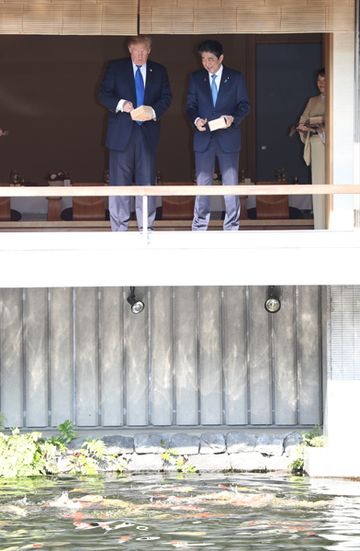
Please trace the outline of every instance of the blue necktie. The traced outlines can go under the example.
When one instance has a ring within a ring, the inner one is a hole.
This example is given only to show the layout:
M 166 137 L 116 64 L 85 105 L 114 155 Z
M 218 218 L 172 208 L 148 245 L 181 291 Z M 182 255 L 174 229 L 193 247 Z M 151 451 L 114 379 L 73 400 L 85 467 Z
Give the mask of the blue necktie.
M 212 80 L 211 85 L 211 90 L 213 102 L 214 108 L 216 103 L 218 92 L 215 80 L 217 77 L 216 73 L 211 75 Z
M 140 68 L 141 68 L 141 65 L 137 65 L 137 70 L 135 74 L 136 97 L 136 107 L 138 107 L 144 104 L 144 83 L 142 75 Z

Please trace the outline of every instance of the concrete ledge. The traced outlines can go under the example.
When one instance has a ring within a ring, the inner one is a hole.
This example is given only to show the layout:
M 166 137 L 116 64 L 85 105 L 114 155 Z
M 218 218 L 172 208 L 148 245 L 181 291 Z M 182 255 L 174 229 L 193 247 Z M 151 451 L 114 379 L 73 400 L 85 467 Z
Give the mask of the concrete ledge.
M 129 461 L 126 467 L 126 471 L 133 472 L 151 472 L 153 471 L 158 472 L 162 470 L 163 466 L 163 461 L 160 455 L 155 454 L 151 453 L 152 454 L 141 455 L 133 454 L 128 457 Z
M 213 432 L 209 431 L 198 434 L 181 433 L 171 434 L 163 432 L 144 433 L 140 432 L 132 436 L 113 435 L 101 437 L 108 449 L 124 460 L 126 465 L 125 470 L 132 472 L 146 472 L 174 471 L 179 470 L 177 462 L 183 463 L 184 472 L 188 469 L 200 472 L 255 472 L 286 471 L 293 459 L 292 446 L 286 447 L 286 443 L 302 440 L 300 432 L 288 430 L 271 433 L 260 431 L 253 432 L 247 431 Z M 81 439 L 76 439 L 75 446 L 81 446 Z
M 121 470 L 125 472 L 182 472 L 187 473 L 200 472 L 253 472 L 288 471 L 294 457 L 293 450 L 295 443 L 301 440 L 301 431 L 288 429 L 270 431 L 258 430 L 252 431 L 248 429 L 228 432 L 221 430 L 217 432 L 203 431 L 195 434 L 182 432 L 175 433 L 163 431 L 126 433 L 94 435 L 93 437 L 104 442 L 106 449 L 99 464 L 99 472 L 109 472 Z M 89 436 L 84 434 L 72 441 L 66 454 L 59 456 L 57 463 L 61 473 L 71 472 L 73 465 L 72 458 L 78 454 Z
M 230 456 L 225 453 L 220 454 L 202 455 L 193 456 L 189 459 L 190 464 L 196 468 L 200 472 L 228 472 L 232 470 Z
M 152 286 L 263 285 L 271 283 L 278 285 L 360 285 L 360 271 L 354 269 L 354 259 L 360 256 L 360 232 L 304 231 L 194 232 L 153 232 L 147 235 L 136 232 L 61 232 L 19 233 L 11 232 L 0 234 L 0 287 L 6 288 L 49 287 L 128 286 Z M 222 266 L 231 265 L 237 261 L 241 263 L 241 270 L 224 270 Z M 312 270 L 299 270 L 300 265 L 311 265 Z M 156 270 L 143 270 L 148 265 L 158 266 Z M 103 266 L 112 266 L 112 270 L 105 270 Z M 196 265 L 196 270 L 184 269 Z
M 304 469 L 307 475 L 311 477 L 330 477 L 353 478 L 360 478 L 360 471 L 359 450 L 351 447 L 347 448 L 336 449 L 328 447 L 320 448 L 316 448 L 306 447 L 304 451 Z

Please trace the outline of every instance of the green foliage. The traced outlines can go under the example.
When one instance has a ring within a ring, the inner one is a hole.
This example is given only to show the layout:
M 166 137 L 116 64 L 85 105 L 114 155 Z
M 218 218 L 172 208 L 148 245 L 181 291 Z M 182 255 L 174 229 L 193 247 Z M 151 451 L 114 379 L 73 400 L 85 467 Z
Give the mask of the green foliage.
M 292 462 L 290 465 L 290 469 L 292 474 L 300 476 L 304 474 L 304 453 L 303 446 L 302 448 L 300 444 L 297 449 L 297 456 Z
M 84 444 L 81 446 L 86 449 L 89 455 L 99 460 L 103 460 L 106 455 L 107 449 L 105 444 L 102 440 L 92 439 L 88 438 Z
M 58 474 L 59 470 L 57 464 L 58 458 L 63 457 L 68 459 L 69 471 L 74 474 L 96 475 L 102 466 L 109 464 L 119 472 L 124 472 L 127 463 L 115 455 L 108 453 L 105 443 L 101 440 L 87 439 L 79 450 L 70 453 L 65 443 L 73 440 L 77 435 L 71 422 L 67 421 L 58 427 L 61 432 L 59 436 L 54 436 L 48 439 L 43 439 L 41 433 L 37 432 L 20 434 L 19 429 L 14 429 L 11 434 L 0 433 L 0 477 L 8 478 Z
M 65 421 L 57 426 L 58 430 L 60 434 L 61 439 L 64 444 L 68 444 L 72 442 L 77 436 L 78 435 L 74 427 L 73 423 L 69 420 L 65 420 Z
M 195 466 L 188 462 L 188 457 L 184 455 L 179 455 L 178 451 L 174 449 L 170 448 L 166 448 L 161 454 L 162 459 L 165 467 L 174 466 L 176 467 L 177 472 L 186 473 L 196 473 L 197 469 Z
M 61 453 L 65 453 L 68 445 L 77 437 L 77 433 L 72 422 L 69 420 L 65 420 L 63 423 L 59 424 L 57 428 L 60 434 L 49 437 L 48 441 L 58 448 Z
M 323 447 L 324 445 L 324 437 L 321 431 L 320 427 L 316 426 L 313 431 L 309 432 L 303 434 L 303 442 L 306 446 L 317 447 Z
M 176 459 L 175 465 L 176 463 L 177 471 L 180 472 L 190 474 L 194 474 L 198 472 L 198 470 L 195 466 L 188 462 L 188 458 L 185 456 L 183 456 Z
M 92 439 L 87 439 L 82 445 L 80 449 L 75 451 L 70 458 L 71 469 L 71 473 L 75 474 L 94 475 L 98 474 L 100 467 L 107 462 L 105 461 L 115 459 L 115 455 L 107 453 L 107 449 L 105 444 L 102 440 Z
M 52 443 L 45 441 L 41 438 L 41 433 L 36 432 L 28 433 L 21 435 L 19 429 L 13 429 L 12 433 L 8 435 L 0 433 L 0 476 L 8 478 L 23 476 L 33 476 L 57 473 L 56 460 L 57 449 Z
M 302 442 L 297 446 L 296 451 L 296 456 L 290 465 L 290 469 L 292 474 L 299 475 L 304 475 L 304 451 L 306 447 L 324 447 L 325 443 L 325 438 L 321 431 L 320 427 L 315 427 L 312 431 L 303 433 L 302 438 Z
M 20 434 L 19 429 L 13 429 L 10 435 L 0 432 L 0 478 L 30 477 L 68 472 L 72 474 L 90 476 L 97 475 L 100 471 L 111 470 L 122 474 L 127 468 L 128 459 L 115 453 L 110 453 L 102 440 L 94 439 L 87 439 L 79 449 L 69 450 L 67 444 L 71 442 L 77 435 L 73 424 L 68 420 L 58 426 L 59 434 L 45 440 L 39 432 Z M 161 457 L 163 461 L 164 467 L 172 467 L 179 473 L 196 473 L 197 469 L 188 460 L 187 455 L 182 455 L 175 449 L 164 447 Z
M 70 473 L 74 474 L 93 475 L 98 474 L 98 464 L 95 458 L 91 457 L 85 449 L 81 448 L 73 453 L 70 459 L 70 464 L 71 466 Z
M 167 448 L 161 453 L 161 457 L 165 464 L 172 464 L 172 459 L 179 455 L 178 454 L 177 450 L 171 448 Z
M 122 457 L 114 457 L 112 464 L 113 469 L 119 474 L 123 474 L 126 471 L 128 463 L 128 462 L 129 461 Z
M 48 442 L 55 446 L 58 450 L 61 453 L 65 453 L 67 449 L 66 445 L 65 444 L 59 436 L 51 436 L 48 440 Z

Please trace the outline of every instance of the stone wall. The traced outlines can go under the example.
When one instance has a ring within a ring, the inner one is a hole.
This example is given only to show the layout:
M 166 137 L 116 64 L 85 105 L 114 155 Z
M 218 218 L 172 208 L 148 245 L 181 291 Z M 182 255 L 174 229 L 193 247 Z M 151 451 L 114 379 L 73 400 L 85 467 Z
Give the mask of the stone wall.
M 124 463 L 124 470 L 130 472 L 148 472 L 171 471 L 179 470 L 176 464 L 176 459 L 183 459 L 183 470 L 189 469 L 199 472 L 263 472 L 288 470 L 290 464 L 293 460 L 296 453 L 296 448 L 301 440 L 301 433 L 297 431 L 288 431 L 272 433 L 266 432 L 248 432 L 230 431 L 228 432 L 205 432 L 200 434 L 180 433 L 171 434 L 163 432 L 141 433 L 129 436 L 120 434 L 104 436 L 100 439 L 106 444 L 108 452 L 122 459 Z M 81 437 L 73 441 L 71 445 L 72 450 L 78 449 L 86 439 Z M 164 452 L 171 457 L 169 461 L 164 459 Z M 111 464 L 103 470 L 112 470 Z M 63 468 L 66 472 L 66 463 Z

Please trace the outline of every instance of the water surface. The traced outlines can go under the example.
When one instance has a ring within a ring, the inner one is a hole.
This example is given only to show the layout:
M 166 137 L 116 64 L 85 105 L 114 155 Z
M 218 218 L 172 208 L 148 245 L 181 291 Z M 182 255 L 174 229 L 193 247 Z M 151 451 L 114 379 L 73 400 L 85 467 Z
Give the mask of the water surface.
M 0 482 L 0 549 L 11 551 L 23 549 L 66 550 L 112 550 L 120 548 L 139 551 L 145 550 L 188 549 L 289 551 L 331 550 L 335 551 L 360 550 L 360 482 L 339 480 L 313 480 L 295 477 L 280 477 L 276 475 L 175 475 L 151 475 L 114 476 L 90 478 L 26 479 Z

